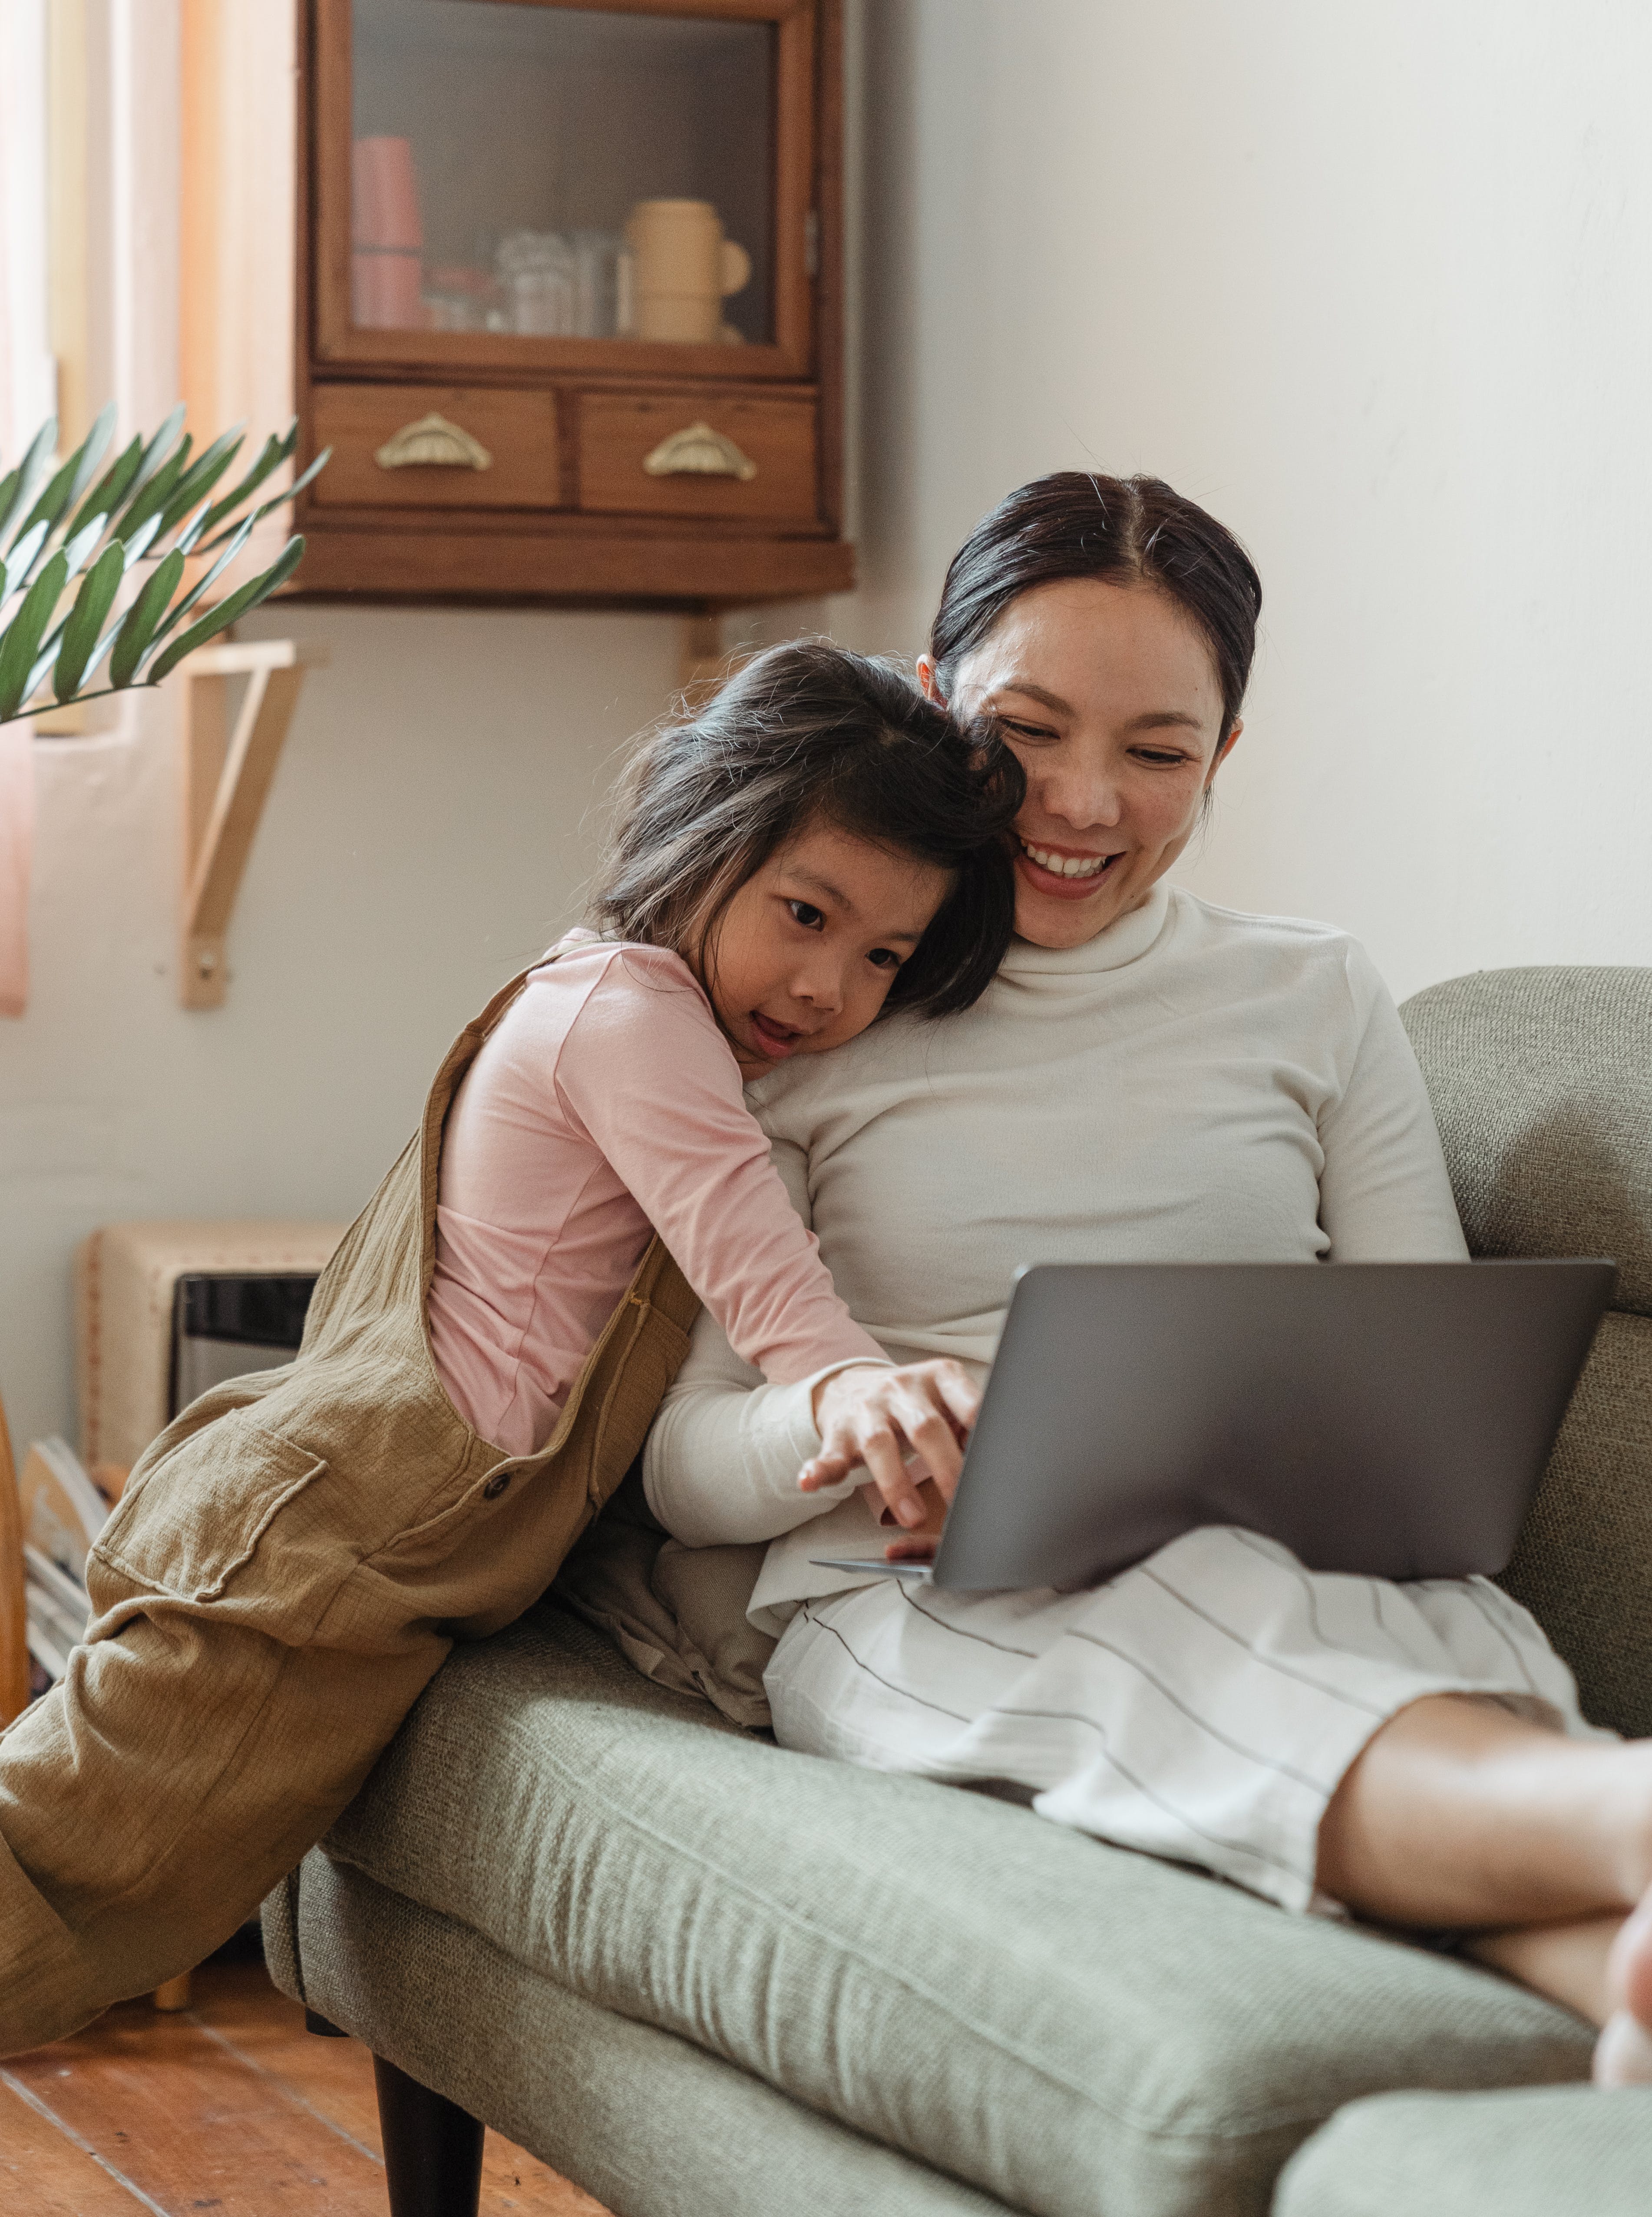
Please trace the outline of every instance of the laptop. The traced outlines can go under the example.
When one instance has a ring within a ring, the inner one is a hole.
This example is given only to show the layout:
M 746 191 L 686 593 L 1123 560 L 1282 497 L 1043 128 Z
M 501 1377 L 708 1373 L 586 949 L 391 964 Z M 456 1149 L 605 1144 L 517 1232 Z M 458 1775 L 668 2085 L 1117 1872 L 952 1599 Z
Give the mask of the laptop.
M 1094 1587 L 1200 1525 L 1234 1525 L 1283 1542 L 1308 1568 L 1402 1580 L 1497 1573 L 1507 1565 L 1617 1277 L 1615 1263 L 1600 1260 L 1486 1260 L 1443 1263 L 1039 1265 L 1019 1273 L 996 1358 L 936 1557 L 919 1565 L 850 1558 L 814 1559 L 830 1567 L 929 1578 L 939 1587 L 968 1590 Z

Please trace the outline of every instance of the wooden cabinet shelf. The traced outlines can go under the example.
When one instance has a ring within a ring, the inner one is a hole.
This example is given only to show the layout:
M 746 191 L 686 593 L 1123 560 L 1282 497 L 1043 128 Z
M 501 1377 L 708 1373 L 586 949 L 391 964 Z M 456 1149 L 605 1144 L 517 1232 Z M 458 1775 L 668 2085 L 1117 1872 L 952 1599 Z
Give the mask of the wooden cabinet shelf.
M 330 445 L 333 460 L 298 505 L 309 549 L 293 590 L 302 596 L 649 605 L 694 612 L 845 590 L 853 581 L 853 550 L 841 541 L 841 19 L 838 0 L 185 0 L 185 377 L 197 431 L 240 415 L 271 421 L 283 362 L 305 459 Z

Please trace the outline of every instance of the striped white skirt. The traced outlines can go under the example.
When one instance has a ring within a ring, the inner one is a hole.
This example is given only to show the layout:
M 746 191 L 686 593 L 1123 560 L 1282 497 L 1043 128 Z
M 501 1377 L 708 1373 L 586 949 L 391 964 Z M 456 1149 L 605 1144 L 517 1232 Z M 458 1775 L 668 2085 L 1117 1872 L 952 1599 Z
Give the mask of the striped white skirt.
M 1095 1591 L 957 1595 L 891 1578 L 802 1605 L 780 1641 L 765 1677 L 777 1738 L 786 1747 L 958 1782 L 1002 1781 L 1028 1792 L 1038 1813 L 1113 1843 L 1208 1869 L 1291 1909 L 1335 1909 L 1315 1891 L 1317 1830 L 1332 1792 L 1376 1729 L 1421 1696 L 1448 1692 L 1482 1695 L 1571 1735 L 1587 1736 L 1571 1676 L 1530 1615 L 1486 1579 L 1397 1584 L 1307 1571 L 1283 1547 L 1235 1528 L 1207 1528 L 1187 1535 Z

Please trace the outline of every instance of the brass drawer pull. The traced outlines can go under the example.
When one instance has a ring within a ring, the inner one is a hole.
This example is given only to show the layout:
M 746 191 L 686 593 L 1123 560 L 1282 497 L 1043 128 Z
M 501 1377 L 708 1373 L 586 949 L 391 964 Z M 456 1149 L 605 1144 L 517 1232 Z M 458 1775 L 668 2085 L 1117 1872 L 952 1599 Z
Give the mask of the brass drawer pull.
M 758 466 L 742 452 L 732 440 L 717 432 L 705 421 L 697 421 L 660 442 L 644 459 L 642 468 L 653 478 L 680 474 L 724 476 L 748 483 L 758 474 Z
M 473 436 L 435 411 L 403 427 L 375 451 L 375 460 L 381 469 L 389 470 L 414 466 L 464 467 L 480 472 L 491 467 L 493 455 Z

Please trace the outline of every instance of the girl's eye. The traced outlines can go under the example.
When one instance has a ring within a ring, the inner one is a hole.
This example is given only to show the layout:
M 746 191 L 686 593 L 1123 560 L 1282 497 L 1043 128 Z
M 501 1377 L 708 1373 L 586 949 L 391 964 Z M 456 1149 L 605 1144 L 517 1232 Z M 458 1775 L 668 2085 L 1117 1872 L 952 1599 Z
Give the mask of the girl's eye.
M 793 899 L 787 903 L 795 921 L 799 924 L 812 930 L 823 929 L 825 919 L 823 912 L 807 902 Z
M 867 959 L 876 966 L 892 969 L 899 967 L 902 958 L 893 951 L 887 948 L 878 948 L 871 951 Z

